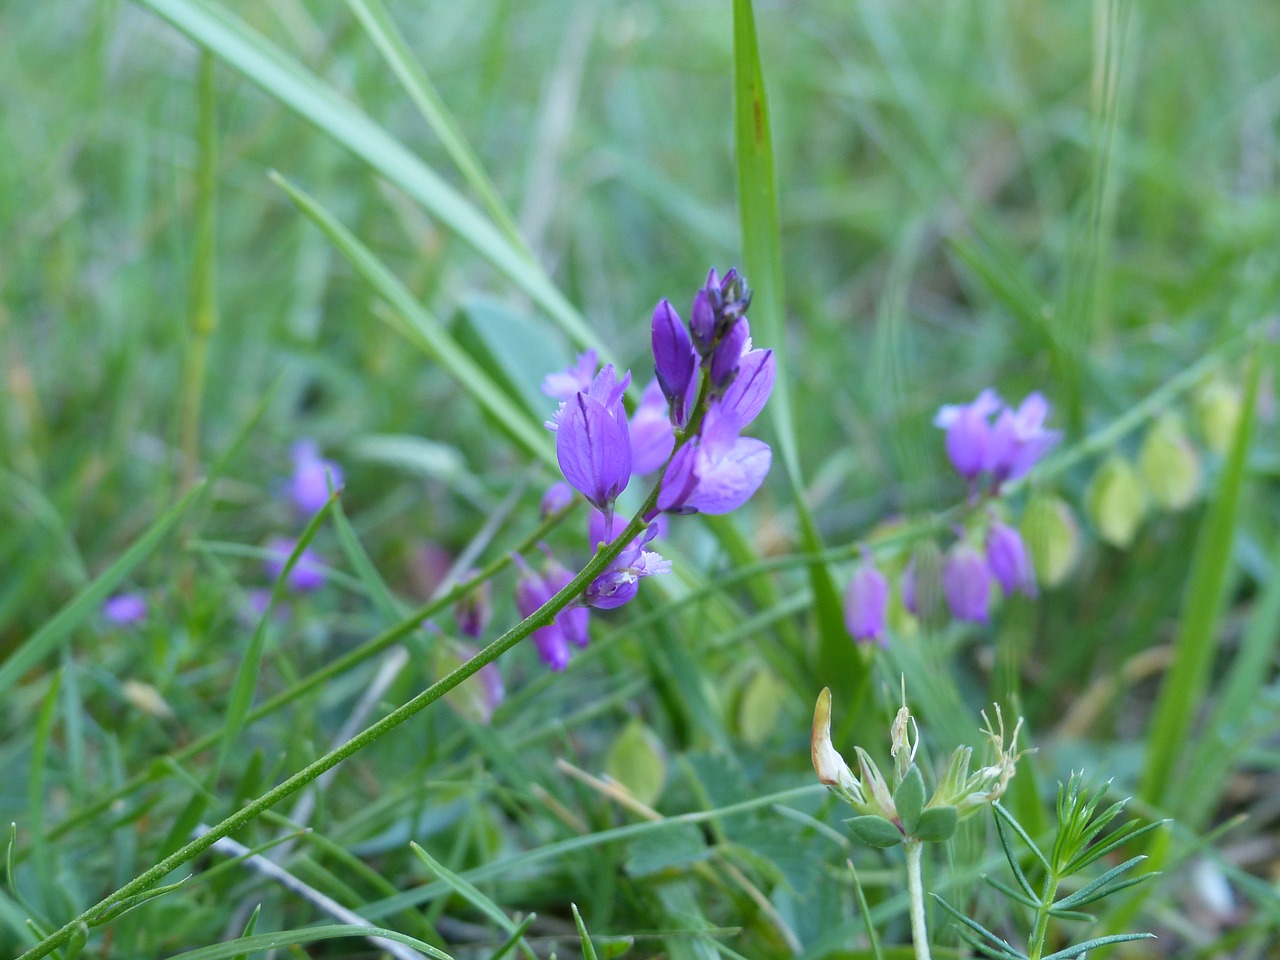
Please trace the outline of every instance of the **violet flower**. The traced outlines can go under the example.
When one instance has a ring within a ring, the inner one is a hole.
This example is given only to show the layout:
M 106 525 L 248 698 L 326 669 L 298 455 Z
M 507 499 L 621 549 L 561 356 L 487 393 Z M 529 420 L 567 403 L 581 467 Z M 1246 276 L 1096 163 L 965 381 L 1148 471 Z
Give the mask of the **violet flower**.
M 965 478 L 973 481 L 989 464 L 992 428 L 990 422 L 991 417 L 1001 405 L 1001 400 L 993 389 L 985 389 L 971 404 L 957 405 L 946 405 L 940 408 L 933 423 L 946 431 L 946 451 L 955 469 Z
M 292 451 L 294 470 L 289 483 L 290 498 L 301 514 L 313 514 L 326 504 L 330 496 L 330 485 L 335 492 L 343 485 L 343 472 L 337 464 L 320 456 L 319 447 L 313 440 L 302 440 L 294 445 Z
M 515 588 L 515 598 L 517 610 L 522 618 L 526 618 L 534 613 L 550 599 L 555 591 L 550 588 L 545 579 L 533 571 L 521 556 L 513 553 L 512 558 L 520 573 Z M 539 628 L 530 635 L 541 660 L 554 671 L 563 671 L 567 665 L 570 657 L 569 645 L 562 627 L 557 619 L 550 624 Z
M 987 532 L 985 546 L 987 564 L 1008 597 L 1018 590 L 1029 597 L 1037 596 L 1036 581 L 1031 556 L 1021 535 L 1017 529 L 997 521 L 992 524 Z
M 107 621 L 116 626 L 133 626 L 145 620 L 148 613 L 148 605 L 144 595 L 140 593 L 127 592 L 112 596 L 103 602 L 101 609 L 102 615 Z
M 739 436 L 740 424 L 732 412 L 715 403 L 705 414 L 699 435 L 678 449 L 664 474 L 657 504 L 658 510 L 680 514 L 702 513 L 725 514 L 741 506 L 761 485 L 771 465 L 771 450 L 767 444 L 754 438 Z
M 740 363 L 744 353 L 752 347 L 748 320 L 742 316 L 732 324 L 714 348 L 709 359 L 709 374 L 713 388 L 721 391 L 731 383 L 737 375 Z
M 712 267 L 704 285 L 695 296 L 690 319 L 690 330 L 694 345 L 704 362 L 708 362 L 714 348 L 739 319 L 745 316 L 751 302 L 751 294 L 745 283 L 735 270 L 730 269 L 722 280 Z
M 957 619 L 981 623 L 988 622 L 991 581 L 991 572 L 984 557 L 972 546 L 960 541 L 948 553 L 943 565 L 941 577 L 944 595 L 952 615 Z
M 308 547 L 302 553 L 290 571 L 286 580 L 286 585 L 295 592 L 307 592 L 316 590 L 324 585 L 326 577 L 318 556 Z M 297 540 L 285 537 L 276 537 L 269 540 L 266 545 L 268 555 L 264 562 L 264 568 L 271 579 L 279 579 L 289 558 L 297 546 Z
M 742 356 L 736 377 L 724 392 L 720 402 L 722 408 L 732 413 L 742 427 L 752 422 L 761 412 L 771 393 L 776 377 L 776 360 L 772 350 L 750 350 Z
M 540 505 L 540 516 L 545 519 L 569 507 L 573 502 L 575 493 L 572 487 L 565 481 L 558 481 L 549 487 L 543 496 Z
M 683 426 L 687 421 L 696 398 L 697 378 L 697 358 L 688 332 L 678 314 L 664 297 L 655 308 L 652 317 L 652 349 L 655 361 L 655 374 L 661 390 L 670 405 L 670 420 L 674 426 Z
M 554 618 L 567 641 L 580 648 L 585 648 L 589 643 L 589 611 L 575 601 L 561 610 Z M 557 593 L 571 582 L 575 574 L 558 562 L 544 545 L 543 550 L 546 557 L 544 572 L 545 581 L 552 594 Z
M 604 367 L 586 391 L 578 391 L 561 409 L 557 426 L 557 459 L 566 479 L 593 504 L 607 513 L 612 511 L 612 503 L 629 482 L 632 465 L 631 449 L 625 409 L 621 400 L 631 380 L 629 371 L 620 381 L 610 363 Z
M 478 639 L 483 635 L 492 615 L 491 587 L 489 581 L 483 580 L 455 602 L 453 613 L 460 634 L 472 639 Z M 466 580 L 476 576 L 477 571 L 471 570 L 462 578 Z
M 624 548 L 605 571 L 588 585 L 584 594 L 584 601 L 588 606 L 603 609 L 614 609 L 632 600 L 638 594 L 639 580 L 645 577 L 670 573 L 672 568 L 671 563 L 655 552 L 643 549 L 658 532 L 653 524 L 648 529 Z
M 667 411 L 667 402 L 659 382 L 655 379 L 646 387 L 640 403 L 630 421 L 629 429 L 632 457 L 632 471 L 636 474 L 647 474 L 659 470 L 671 455 L 675 440 L 673 425 Z
M 856 641 L 885 643 L 885 630 L 888 602 L 888 581 L 869 558 L 865 558 L 853 575 L 847 588 L 844 599 L 845 624 L 849 632 Z
M 547 374 L 540 388 L 544 394 L 561 401 L 568 401 L 578 392 L 588 390 L 596 373 L 598 365 L 598 356 L 595 350 L 587 350 L 576 358 L 574 364 L 565 370 Z
M 999 415 L 989 434 L 985 466 L 992 473 L 997 485 L 1002 481 L 1015 479 L 1025 474 L 1062 439 L 1062 432 L 1043 428 L 1051 406 L 1040 392 L 1033 392 L 1022 401 L 1016 412 L 1006 407 Z

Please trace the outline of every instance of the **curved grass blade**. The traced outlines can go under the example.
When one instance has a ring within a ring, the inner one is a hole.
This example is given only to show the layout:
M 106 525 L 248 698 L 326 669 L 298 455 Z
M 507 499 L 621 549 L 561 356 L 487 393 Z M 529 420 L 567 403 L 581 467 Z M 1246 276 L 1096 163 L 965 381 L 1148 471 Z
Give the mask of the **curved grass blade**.
M 785 302 L 777 192 L 767 100 L 751 0 L 734 0 L 734 106 L 739 200 L 745 272 L 754 290 L 751 315 L 761 341 L 769 344 L 777 357 L 777 377 L 769 405 L 807 552 L 818 553 L 824 548 L 805 498 L 789 392 L 785 348 Z M 842 686 L 853 695 L 855 709 L 869 673 L 844 628 L 839 596 L 827 566 L 815 562 L 808 567 L 820 636 L 819 663 L 823 681 Z
M 410 847 L 414 853 L 435 876 L 448 885 L 451 891 L 460 896 L 490 919 L 509 935 L 515 936 L 519 928 L 499 906 L 472 884 L 437 861 L 428 852 L 415 842 L 411 842 Z M 518 942 L 524 955 L 529 958 L 537 958 L 532 948 L 522 939 Z
M 253 954 L 285 947 L 345 938 L 376 938 L 393 941 L 411 947 L 436 960 L 454 960 L 449 955 L 424 942 L 395 931 L 378 927 L 343 924 L 322 926 L 243 937 L 176 955 L 168 960 L 225 960 L 243 954 Z
M 576 904 L 571 904 L 571 908 L 579 936 L 582 949 L 583 960 L 598 960 L 596 952 L 587 932 L 586 928 Z
M 204 0 L 138 0 L 142 4 L 200 44 L 363 160 L 376 172 L 400 188 L 526 293 L 579 345 L 608 353 L 577 311 L 538 265 L 520 250 L 474 206 L 386 130 L 303 65 L 218 4 Z
M 357 271 L 393 309 L 405 325 L 400 330 L 447 370 L 499 424 L 510 436 L 530 453 L 550 466 L 556 467 L 555 454 L 547 432 L 533 422 L 533 417 L 510 400 L 507 392 L 500 389 L 489 376 L 456 342 L 445 328 L 361 242 L 314 199 L 280 175 L 273 173 L 272 178 L 304 213 L 330 238 Z

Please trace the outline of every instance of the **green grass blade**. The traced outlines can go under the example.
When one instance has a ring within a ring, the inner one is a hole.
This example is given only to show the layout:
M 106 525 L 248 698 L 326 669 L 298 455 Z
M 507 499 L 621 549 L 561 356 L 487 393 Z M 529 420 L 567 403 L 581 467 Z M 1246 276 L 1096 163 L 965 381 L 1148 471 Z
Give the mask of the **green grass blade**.
M 372 926 L 335 924 L 243 937 L 175 955 L 169 960 L 225 960 L 243 954 L 255 954 L 284 947 L 347 938 L 376 938 L 390 940 L 413 948 L 436 960 L 453 960 L 449 955 L 427 943 L 389 929 Z
M 582 949 L 583 960 L 598 960 L 596 952 L 587 932 L 586 928 L 576 904 L 571 904 L 572 912 L 579 936 Z
M 479 198 L 491 218 L 515 248 L 531 258 L 515 221 L 452 114 L 409 47 L 404 37 L 380 0 L 347 0 L 347 6 L 356 17 L 472 189 Z
M 1186 602 L 1174 647 L 1174 660 L 1159 693 L 1151 721 L 1147 747 L 1147 760 L 1140 791 L 1142 798 L 1152 806 L 1163 807 L 1178 758 L 1185 753 L 1193 717 L 1201 704 L 1216 643 L 1229 571 L 1239 503 L 1246 473 L 1246 459 L 1251 443 L 1261 365 L 1260 352 L 1255 352 L 1250 361 L 1243 401 L 1243 412 L 1221 476 L 1218 491 L 1204 518 L 1189 571 Z
M 736 157 L 745 274 L 754 291 L 751 314 L 758 340 L 773 349 L 777 359 L 777 378 L 769 406 L 784 466 L 791 486 L 805 548 L 815 554 L 824 548 L 805 498 L 789 392 L 786 357 L 785 302 L 777 191 L 767 100 L 751 0 L 734 0 L 734 100 Z M 808 566 L 820 636 L 819 661 L 822 681 L 857 694 L 868 674 L 844 628 L 839 596 L 828 568 L 819 562 Z
M 461 897 L 490 919 L 508 935 L 515 935 L 518 925 L 508 917 L 501 908 L 472 884 L 440 863 L 418 844 L 411 841 L 410 846 L 415 855 L 425 864 L 428 870 L 447 885 L 452 892 Z M 520 940 L 520 946 L 525 956 L 532 958 L 536 956 L 527 942 Z
M 173 527 L 195 503 L 204 489 L 204 483 L 200 483 L 165 513 L 118 559 L 101 574 L 77 593 L 56 615 L 22 643 L 0 666 L 0 694 L 9 689 L 20 677 L 68 639 L 77 627 L 95 614 L 105 599 L 148 557 Z
M 314 199 L 282 177 L 275 175 L 274 179 L 302 211 L 324 232 L 379 295 L 387 301 L 405 325 L 401 330 L 426 353 L 442 365 L 502 427 L 510 436 L 530 453 L 550 466 L 556 467 L 556 459 L 549 433 L 533 421 L 533 416 L 515 404 L 509 397 L 469 355 L 459 347 L 447 330 L 361 242 Z
M 138 0 L 147 7 L 358 156 L 376 172 L 404 191 L 534 300 L 576 343 L 608 354 L 584 320 L 544 272 L 520 250 L 476 208 L 399 141 L 315 74 L 219 5 L 207 0 Z

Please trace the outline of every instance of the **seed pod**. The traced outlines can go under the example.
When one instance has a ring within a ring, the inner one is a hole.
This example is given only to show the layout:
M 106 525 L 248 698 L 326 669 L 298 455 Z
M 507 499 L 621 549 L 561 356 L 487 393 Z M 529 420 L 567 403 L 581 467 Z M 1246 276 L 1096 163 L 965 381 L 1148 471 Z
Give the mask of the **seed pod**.
M 1231 446 L 1242 411 L 1243 403 L 1239 388 L 1215 377 L 1202 386 L 1195 395 L 1194 404 L 1199 430 L 1207 446 L 1216 454 L 1224 455 Z
M 623 786 L 634 797 L 645 805 L 652 805 L 661 793 L 666 780 L 667 766 L 665 751 L 655 734 L 638 719 L 633 719 L 621 732 L 608 751 L 605 767 L 609 776 Z
M 1146 509 L 1146 500 L 1141 481 L 1136 470 L 1128 460 L 1117 454 L 1113 456 L 1101 466 L 1091 482 L 1086 497 L 1086 507 L 1091 520 L 1104 541 L 1119 548 L 1127 548 L 1133 540 Z
M 1148 493 L 1157 506 L 1176 511 L 1184 509 L 1193 502 L 1198 491 L 1200 479 L 1200 461 L 1197 453 L 1187 436 L 1180 418 L 1173 414 L 1166 414 L 1148 431 L 1139 455 L 1139 468 Z
M 1078 559 L 1080 548 L 1079 525 L 1070 507 L 1059 497 L 1042 494 L 1033 497 L 1024 510 L 1020 526 L 1023 537 L 1032 558 L 1032 565 L 1039 582 L 1046 587 L 1054 587 L 1065 581 Z

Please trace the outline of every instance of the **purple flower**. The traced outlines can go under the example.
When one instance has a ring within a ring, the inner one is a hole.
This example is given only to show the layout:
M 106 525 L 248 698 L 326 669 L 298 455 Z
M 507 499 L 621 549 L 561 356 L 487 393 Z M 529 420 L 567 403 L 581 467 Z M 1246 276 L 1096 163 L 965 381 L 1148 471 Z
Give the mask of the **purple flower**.
M 994 390 L 986 389 L 971 403 L 966 405 L 944 405 L 938 412 L 934 421 L 934 425 L 946 430 L 946 451 L 955 469 L 966 479 L 973 480 L 988 466 L 992 430 L 990 422 L 991 415 L 1001 406 L 1001 400 Z
M 575 601 L 561 610 L 556 616 L 555 621 L 568 641 L 579 648 L 585 648 L 589 642 L 589 611 Z M 573 579 L 575 574 L 558 562 L 544 545 L 543 549 L 546 557 L 544 576 L 549 590 L 554 594 L 565 588 Z
M 540 504 L 540 516 L 545 519 L 569 507 L 573 502 L 575 494 L 573 489 L 566 481 L 558 481 L 548 488 L 543 497 Z
M 517 610 L 522 618 L 526 618 L 534 613 L 550 599 L 553 593 L 545 579 L 535 573 L 519 555 L 513 555 L 513 560 L 520 572 L 515 589 L 515 598 Z M 568 665 L 570 655 L 569 646 L 559 619 L 534 631 L 531 636 L 540 659 L 554 671 L 561 671 Z
M 598 356 L 595 350 L 588 350 L 578 356 L 574 364 L 565 370 L 552 373 L 545 377 L 541 387 L 542 393 L 561 401 L 568 401 L 578 392 L 588 390 L 596 373 L 598 362 Z
M 101 610 L 103 617 L 109 622 L 117 626 L 131 626 L 139 623 L 146 619 L 148 612 L 148 605 L 143 593 L 121 593 L 108 598 L 102 605 Z
M 705 416 L 699 436 L 683 445 L 672 459 L 664 475 L 657 505 L 659 510 L 683 514 L 697 513 L 722 514 L 730 512 L 743 504 L 759 488 L 771 465 L 771 450 L 767 444 L 757 439 L 739 436 L 740 425 L 733 413 L 713 404 Z
M 751 348 L 751 340 L 748 320 L 742 316 L 732 324 L 713 350 L 709 362 L 709 372 L 712 385 L 721 391 L 730 384 L 737 375 L 743 354 Z
M 459 599 L 454 606 L 454 618 L 460 633 L 472 639 L 479 639 L 483 634 L 491 618 L 492 610 L 490 582 L 486 580 L 479 583 Z M 478 573 L 473 570 L 468 572 L 463 579 L 469 579 Z
M 714 348 L 737 321 L 746 315 L 752 295 L 737 271 L 731 268 L 721 280 L 716 270 L 712 267 L 704 285 L 695 296 L 691 312 L 690 329 L 695 347 L 704 360 L 710 357 Z
M 906 610 L 914 616 L 919 616 L 919 607 L 917 591 L 917 576 L 915 560 L 913 556 L 908 562 L 902 574 L 899 585 L 902 602 Z
M 869 559 L 864 559 L 854 574 L 845 593 L 844 604 L 845 623 L 849 632 L 856 641 L 885 643 L 885 629 L 888 601 L 888 581 Z
M 661 468 L 670 456 L 675 442 L 673 426 L 667 412 L 667 402 L 658 381 L 654 380 L 646 387 L 640 403 L 630 421 L 629 432 L 632 455 L 632 471 L 637 474 L 651 473 Z
M 616 535 L 621 532 L 627 521 L 613 515 L 606 517 L 601 511 L 593 509 L 589 512 L 588 521 L 588 545 L 591 550 L 596 550 L 599 545 L 611 543 Z
M 987 563 L 1006 595 L 1011 595 L 1017 590 L 1029 597 L 1035 597 L 1037 590 L 1032 560 L 1021 535 L 1017 529 L 997 521 L 992 524 L 987 532 L 985 547 Z
M 628 545 L 601 575 L 589 584 L 584 594 L 584 602 L 589 606 L 602 609 L 612 609 L 623 605 L 633 599 L 638 592 L 639 580 L 645 577 L 664 574 L 671 572 L 671 563 L 656 553 L 643 549 L 656 534 L 656 526 L 651 525 L 648 529 Z
M 687 423 L 696 394 L 697 360 L 689 334 L 679 316 L 664 297 L 655 308 L 652 317 L 652 348 L 655 360 L 655 374 L 661 390 L 670 405 L 670 420 L 675 426 Z
M 990 595 L 991 573 L 983 556 L 971 545 L 960 541 L 949 551 L 942 569 L 942 583 L 944 595 L 952 615 L 958 619 L 982 623 L 987 623 Z
M 292 450 L 294 468 L 289 487 L 290 497 L 297 509 L 304 514 L 313 514 L 324 506 L 330 498 L 330 484 L 333 490 L 338 490 L 343 485 L 343 474 L 341 468 L 332 461 L 321 457 L 316 442 L 309 440 L 302 440 L 295 444 Z
M 587 390 L 576 393 L 565 405 L 560 413 L 557 432 L 557 459 L 566 479 L 594 505 L 607 512 L 611 510 L 613 501 L 628 484 L 632 465 L 631 448 L 625 410 L 621 400 L 631 380 L 629 372 L 619 381 L 611 364 L 604 367 Z
M 736 377 L 724 392 L 720 402 L 723 409 L 730 411 L 744 428 L 759 415 L 770 395 L 776 378 L 776 360 L 771 350 L 750 350 L 742 356 Z
M 289 573 L 286 582 L 288 587 L 297 592 L 307 592 L 315 590 L 324 585 L 326 577 L 318 556 L 308 546 L 301 554 Z M 265 570 L 272 579 L 279 579 L 289 558 L 298 545 L 296 540 L 284 537 L 275 537 L 268 541 L 266 548 L 268 556 L 264 563 Z
M 1050 409 L 1048 402 L 1040 392 L 1033 392 L 1022 401 L 1016 412 L 1006 407 L 1001 411 L 989 436 L 985 465 L 992 473 L 997 483 L 1018 478 L 1026 473 L 1062 439 L 1061 431 L 1044 429 L 1044 424 Z

